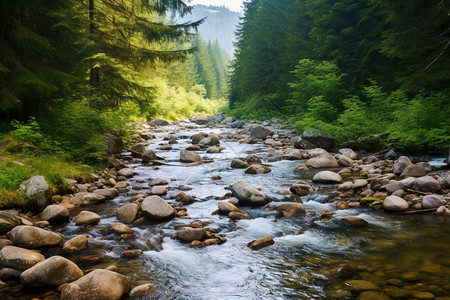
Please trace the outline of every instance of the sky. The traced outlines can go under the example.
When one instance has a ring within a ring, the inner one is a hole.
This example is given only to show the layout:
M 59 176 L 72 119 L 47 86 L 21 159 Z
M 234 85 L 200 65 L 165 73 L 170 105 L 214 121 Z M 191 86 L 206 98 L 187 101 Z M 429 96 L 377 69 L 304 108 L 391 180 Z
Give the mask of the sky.
M 188 4 L 193 5 L 198 4 L 211 5 L 220 6 L 224 5 L 228 8 L 233 11 L 241 12 L 242 11 L 242 7 L 241 7 L 244 0 L 191 0 L 190 2 L 186 1 Z

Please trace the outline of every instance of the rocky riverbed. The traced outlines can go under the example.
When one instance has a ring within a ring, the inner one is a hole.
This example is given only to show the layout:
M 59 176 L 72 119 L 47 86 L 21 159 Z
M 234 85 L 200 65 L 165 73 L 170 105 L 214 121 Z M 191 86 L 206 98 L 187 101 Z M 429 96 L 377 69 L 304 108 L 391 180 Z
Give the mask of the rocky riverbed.
M 94 299 L 119 299 L 123 297 L 149 299 L 450 299 L 450 261 L 448 257 L 450 210 L 450 175 L 447 167 L 439 161 L 421 161 L 389 151 L 373 155 L 346 149 L 331 152 L 333 142 L 330 137 L 306 132 L 300 137 L 275 120 L 261 124 L 246 123 L 218 115 L 170 123 L 164 120 L 155 120 L 142 126 L 137 143 L 109 160 L 110 168 L 92 177 L 92 183 L 71 181 L 73 194 L 52 196 L 52 206 L 42 178 L 35 178 L 23 186 L 24 191 L 36 194 L 43 211 L 37 215 L 30 213 L 25 215 L 13 210 L 0 212 L 6 223 L 16 226 L 0 239 L 0 295 L 6 299 Z

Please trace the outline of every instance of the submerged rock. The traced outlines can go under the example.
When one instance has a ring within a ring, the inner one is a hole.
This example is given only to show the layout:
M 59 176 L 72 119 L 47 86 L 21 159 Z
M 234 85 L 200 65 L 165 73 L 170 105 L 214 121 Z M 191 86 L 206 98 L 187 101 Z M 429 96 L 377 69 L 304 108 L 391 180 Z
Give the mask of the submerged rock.
M 264 238 L 259 238 L 248 243 L 247 246 L 253 250 L 258 250 L 264 247 L 266 247 L 274 244 L 274 240 L 270 237 L 262 237 Z

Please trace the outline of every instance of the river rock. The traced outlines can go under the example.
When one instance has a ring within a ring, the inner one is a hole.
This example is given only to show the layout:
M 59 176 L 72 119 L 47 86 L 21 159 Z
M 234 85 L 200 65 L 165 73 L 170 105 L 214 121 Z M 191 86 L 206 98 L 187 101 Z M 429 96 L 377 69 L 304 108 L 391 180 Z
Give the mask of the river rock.
M 139 208 L 138 204 L 132 203 L 129 203 L 125 204 L 116 210 L 118 220 L 119 220 L 126 223 L 131 223 L 137 219 L 139 212 Z
M 106 197 L 100 193 L 104 193 L 105 192 L 93 193 L 85 192 L 81 192 L 76 194 L 70 199 L 70 203 L 76 206 L 81 206 L 93 204 L 103 202 L 106 200 Z
M 246 163 L 250 165 L 253 164 L 260 164 L 262 163 L 261 158 L 257 156 L 252 154 L 253 155 L 249 155 L 242 159 L 246 162 Z
M 94 191 L 93 193 L 105 197 L 105 200 L 112 199 L 118 196 L 118 190 L 115 188 L 106 188 L 102 189 L 99 189 Z
M 393 168 L 393 172 L 396 174 L 401 174 L 406 168 L 407 167 L 412 165 L 412 163 L 408 157 L 404 156 L 400 156 L 394 163 Z
M 352 189 L 353 185 L 353 183 L 349 181 L 347 182 L 345 182 L 339 185 L 337 188 L 338 191 L 347 191 Z
M 264 238 L 259 238 L 248 243 L 247 246 L 253 250 L 258 250 L 264 247 L 266 247 L 274 244 L 274 240 L 270 237 L 262 237 Z
M 47 206 L 51 204 L 51 198 L 52 192 L 44 177 L 39 175 L 40 176 L 34 176 L 27 180 L 22 182 L 19 189 L 26 195 L 30 198 L 30 205 L 40 210 L 44 209 Z
M 58 205 L 48 205 L 41 214 L 41 219 L 45 220 L 49 222 L 54 222 L 68 219 L 70 217 L 70 213 L 68 209 L 62 206 Z
M 10 268 L 18 270 L 23 271 L 31 267 L 40 262 L 45 260 L 45 258 L 42 254 L 26 249 L 14 246 L 4 246 L 0 251 L 0 268 Z
M 178 232 L 177 237 L 181 240 L 185 242 L 190 243 L 195 240 L 203 240 L 206 236 L 206 229 L 204 228 L 188 228 L 190 229 L 185 229 Z
M 154 119 L 149 122 L 148 121 L 148 125 L 156 127 L 161 126 L 165 126 L 170 125 L 170 122 L 164 119 L 154 118 L 156 119 Z
M 114 168 L 118 170 L 125 168 L 126 168 L 126 166 L 123 162 L 116 158 L 112 157 L 108 160 L 108 163 L 109 167 Z
M 349 157 L 343 155 L 339 155 L 338 160 L 337 162 L 339 166 L 347 167 L 351 167 L 353 164 L 353 160 Z
M 11 241 L 5 238 L 1 239 L 0 240 L 0 250 L 7 246 L 11 246 L 14 244 Z
M 328 154 L 323 154 L 316 157 L 310 159 L 304 164 L 310 168 L 331 168 L 338 167 L 338 163 L 334 157 L 332 155 Z
M 148 295 L 152 294 L 156 292 L 156 286 L 152 284 L 142 284 L 144 285 L 140 285 L 132 289 L 129 294 L 130 297 L 139 297 Z
M 270 167 L 264 165 L 258 164 L 251 164 L 245 171 L 245 173 L 250 174 L 262 174 L 271 172 L 271 171 Z
M 151 187 L 159 185 L 167 185 L 168 183 L 167 181 L 163 179 L 158 178 L 153 180 L 149 183 L 150 188 Z
M 303 139 L 299 136 L 292 138 L 291 141 L 295 148 L 300 149 L 313 149 L 317 147 L 317 146 L 310 142 L 304 139 Z
M 206 146 L 213 146 L 218 145 L 220 144 L 220 140 L 215 136 L 211 136 L 211 135 L 209 136 L 204 138 L 200 140 L 198 144 Z
M 334 144 L 334 140 L 332 136 L 320 130 L 309 129 L 305 131 L 301 134 L 301 138 L 308 141 L 313 144 L 318 148 L 322 148 L 326 150 L 331 150 Z
M 157 156 L 155 152 L 152 150 L 145 150 L 142 154 L 142 163 L 147 164 L 151 161 L 153 160 L 157 160 Z
M 351 291 L 357 292 L 370 291 L 370 290 L 375 291 L 379 291 L 380 289 L 380 287 L 373 283 L 369 281 L 363 280 L 346 280 L 345 283 L 346 287 Z
M 153 195 L 163 195 L 167 194 L 167 189 L 165 187 L 161 186 L 156 186 L 152 187 L 150 194 L 151 193 Z
M 365 226 L 369 223 L 367 221 L 359 217 L 353 216 L 345 216 L 340 219 L 340 223 L 346 226 L 359 227 Z
M 391 180 L 388 184 L 384 186 L 387 192 L 392 193 L 396 192 L 394 191 L 402 190 L 404 187 L 402 183 L 398 181 L 394 180 Z
M 201 133 L 194 134 L 191 138 L 193 146 L 194 145 L 199 144 L 200 141 L 205 138 L 208 137 L 208 134 L 203 132 L 199 132 Z
M 403 171 L 400 176 L 403 177 L 417 177 L 426 176 L 427 173 L 424 167 L 417 165 L 408 165 Z
M 139 144 L 135 144 L 130 147 L 132 157 L 141 157 L 142 154 L 145 150 L 145 144 L 141 143 L 137 143 Z
M 243 205 L 259 206 L 267 204 L 269 200 L 267 196 L 252 186 L 243 181 L 239 181 L 230 185 L 230 189 L 234 197 L 238 198 L 240 203 L 245 204 Z
M 81 270 L 76 264 L 65 258 L 60 256 L 53 256 L 43 261 L 38 263 L 32 267 L 23 272 L 20 276 L 22 284 L 34 286 L 45 286 L 49 285 L 58 286 L 64 283 L 68 283 L 76 280 L 83 276 L 83 272 Z
M 107 300 L 120 299 L 131 290 L 131 278 L 109 270 L 101 269 L 96 269 L 64 287 L 61 294 L 61 300 L 90 300 L 94 299 L 99 300 Z
M 298 195 L 299 196 L 303 196 L 315 193 L 315 189 L 310 185 L 306 183 L 302 182 L 298 182 L 300 183 L 295 183 L 290 186 L 290 191 L 294 194 Z
M 408 202 L 401 198 L 396 196 L 388 196 L 384 201 L 383 206 L 384 210 L 392 212 L 399 212 L 406 211 L 409 207 Z
M 106 139 L 107 155 L 110 156 L 114 154 L 120 154 L 122 151 L 123 145 L 123 141 L 120 137 L 107 133 L 106 135 L 105 133 Z
M 240 159 L 233 159 L 231 163 L 231 168 L 248 168 L 249 166 L 250 165 L 246 162 Z
M 414 181 L 415 183 L 416 178 L 412 177 L 408 177 L 408 178 L 403 179 L 398 182 L 401 182 L 405 188 L 412 188 L 414 185 Z
M 69 252 L 81 250 L 87 247 L 88 241 L 87 237 L 84 235 L 78 235 L 67 241 L 63 244 L 62 251 Z
M 241 210 L 233 204 L 228 201 L 221 201 L 218 206 L 219 210 L 220 213 L 226 215 L 227 215 L 231 212 L 238 212 Z
M 39 228 L 33 226 L 21 225 L 14 228 L 8 233 L 8 237 L 16 246 L 31 249 L 46 247 L 51 247 L 59 245 L 62 239 L 61 235 L 56 233 Z
M 441 215 L 450 216 L 450 209 L 445 206 L 440 206 L 436 211 L 436 215 Z
M 390 300 L 391 298 L 385 294 L 380 292 L 372 291 L 366 291 L 364 292 L 363 292 L 359 295 L 358 300 Z
M 415 180 L 414 183 L 416 190 L 424 192 L 438 193 L 441 189 L 441 185 L 440 184 L 437 180 L 430 176 L 423 176 L 425 177 L 420 177 Z
M 192 203 L 196 200 L 195 199 L 194 197 L 183 192 L 179 192 L 175 197 L 176 201 L 180 202 L 184 205 L 187 205 Z
M 354 181 L 352 185 L 352 189 L 357 190 L 366 188 L 368 184 L 368 181 L 364 179 L 358 179 Z
M 354 160 L 358 158 L 358 156 L 352 149 L 348 148 L 343 148 L 339 150 L 338 153 L 345 156 L 350 158 L 350 159 Z
M 289 149 L 285 149 L 282 154 L 282 159 L 287 160 L 299 160 L 303 159 L 303 154 L 301 150 L 299 149 L 287 148 Z
M 11 210 L 1 210 L 0 213 L 0 234 L 4 234 L 6 233 L 16 226 L 22 224 L 22 219 L 19 215 L 18 211 L 13 209 L 9 209 Z
M 191 151 L 187 150 L 181 150 L 180 155 L 180 160 L 183 162 L 196 162 L 201 160 L 201 157 L 197 154 Z
M 298 217 L 306 215 L 305 214 L 305 209 L 302 203 L 283 203 L 278 206 L 276 210 L 284 216 L 282 217 L 289 218 Z
M 313 182 L 324 183 L 339 183 L 342 181 L 342 177 L 338 174 L 334 172 L 330 171 L 321 171 L 314 175 L 313 180 Z
M 131 234 L 135 232 L 128 226 L 122 223 L 113 223 L 111 227 L 113 232 L 114 232 L 120 235 L 125 234 Z
M 101 219 L 101 217 L 97 214 L 93 212 L 87 211 L 81 211 L 74 219 L 75 224 L 80 226 L 81 225 L 94 225 L 99 223 Z
M 153 219 L 164 219 L 173 218 L 175 214 L 174 208 L 168 204 L 165 200 L 158 196 L 151 196 L 144 199 L 141 206 L 142 211 L 149 217 Z
M 133 169 L 129 168 L 124 168 L 120 170 L 116 173 L 120 176 L 128 177 L 132 177 L 135 173 L 135 171 Z
M 444 205 L 444 207 L 447 203 L 447 202 L 444 197 L 445 196 L 439 195 L 434 194 L 432 195 L 427 195 L 423 198 L 422 203 L 422 205 L 424 209 L 433 208 L 437 208 Z
M 268 135 L 269 136 L 272 136 L 274 132 L 260 125 L 255 125 L 250 128 L 250 135 L 252 138 L 261 139 L 266 139 Z

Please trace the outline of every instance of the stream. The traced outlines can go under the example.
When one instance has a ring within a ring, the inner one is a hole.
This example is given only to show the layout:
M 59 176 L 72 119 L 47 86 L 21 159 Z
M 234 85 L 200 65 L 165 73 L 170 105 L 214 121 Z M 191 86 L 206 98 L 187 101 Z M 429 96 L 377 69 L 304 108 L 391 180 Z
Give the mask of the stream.
M 326 198 L 338 185 L 314 184 L 311 179 L 316 171 L 295 170 L 304 161 L 292 160 L 277 160 L 267 154 L 265 144 L 240 144 L 231 138 L 236 130 L 228 128 L 211 128 L 183 122 L 178 125 L 171 125 L 148 131 L 156 136 L 147 147 L 165 158 L 164 162 L 174 165 L 147 166 L 140 163 L 127 164 L 137 172 L 129 181 L 131 190 L 105 203 L 75 209 L 72 216 L 83 210 L 91 210 L 102 216 L 102 220 L 89 231 L 70 222 L 53 228 L 59 230 L 66 240 L 80 234 L 89 236 L 89 247 L 79 252 L 63 255 L 75 262 L 84 271 L 116 264 L 119 273 L 132 277 L 133 286 L 150 282 L 157 287 L 156 293 L 139 299 L 356 299 L 365 289 L 349 288 L 345 280 L 366 280 L 378 286 L 379 290 L 392 289 L 388 294 L 393 298 L 410 299 L 432 293 L 435 299 L 449 299 L 450 291 L 450 218 L 430 214 L 396 215 L 364 208 L 337 210 Z M 176 218 L 170 221 L 130 226 L 136 232 L 136 237 L 124 240 L 105 228 L 118 221 L 114 210 L 130 200 L 138 192 L 149 192 L 148 183 L 156 178 L 167 179 L 169 192 L 163 198 L 170 203 L 175 203 L 174 196 L 180 192 L 179 186 L 192 187 L 184 193 L 195 196 L 196 202 L 184 206 L 190 219 Z M 242 207 L 253 219 L 232 221 L 226 216 L 215 214 L 221 197 L 230 192 L 225 188 L 240 179 L 260 189 L 273 201 L 266 207 Z M 191 144 L 190 136 L 201 131 L 228 134 L 230 138 L 221 138 L 221 146 L 226 148 L 220 153 L 197 152 L 203 158 L 212 158 L 214 162 L 196 166 L 184 166 L 179 160 L 179 152 Z M 175 225 L 191 223 L 196 220 L 209 223 L 205 228 L 213 228 L 226 237 L 226 243 L 193 249 L 176 238 Z M 277 218 L 276 211 L 268 209 L 278 202 L 293 201 L 286 192 L 291 184 L 304 180 L 316 188 L 317 194 L 301 197 L 308 215 L 298 218 Z M 264 163 L 270 163 L 272 171 L 267 174 L 245 174 L 243 169 L 230 168 L 230 160 L 256 153 Z M 369 223 L 365 228 L 343 227 L 336 220 L 347 215 L 359 216 Z M 247 247 L 248 241 L 267 236 L 273 237 L 275 244 L 255 251 Z M 127 246 L 144 251 L 139 257 L 131 259 L 120 257 Z M 170 134 L 177 139 L 178 144 L 172 144 L 173 150 L 157 150 L 163 144 L 168 144 L 164 137 Z M 317 216 L 324 209 L 334 212 L 332 220 L 320 220 Z M 335 277 L 335 269 L 342 268 L 350 270 L 343 279 Z M 46 256 L 61 254 L 56 250 L 49 250 Z M 134 185 L 143 186 L 142 190 L 131 189 Z M 220 175 L 220 180 L 211 179 L 212 175 Z

